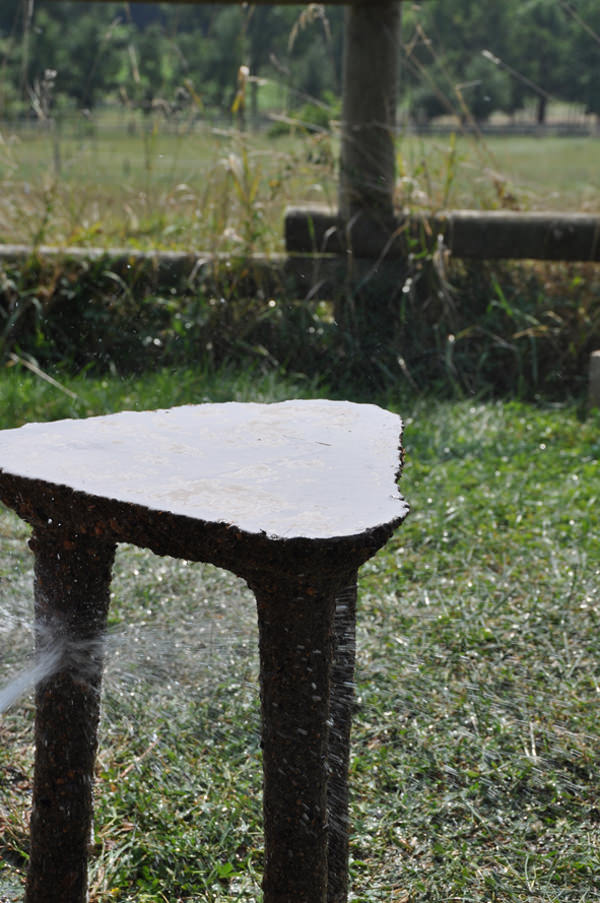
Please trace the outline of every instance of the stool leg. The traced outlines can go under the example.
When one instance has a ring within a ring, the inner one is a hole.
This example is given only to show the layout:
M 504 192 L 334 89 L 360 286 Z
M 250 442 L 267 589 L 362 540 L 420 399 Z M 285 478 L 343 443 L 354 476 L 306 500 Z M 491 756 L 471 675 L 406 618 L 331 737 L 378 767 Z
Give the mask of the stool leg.
M 335 584 L 301 579 L 258 578 L 250 583 L 257 597 L 261 670 L 262 740 L 263 747 L 265 860 L 263 884 L 264 903 L 327 903 L 327 756 L 329 733 L 329 699 L 334 640 Z
M 39 659 L 54 663 L 53 673 L 36 688 L 35 765 L 31 830 L 31 849 L 25 903 L 85 903 L 87 896 L 87 850 L 91 832 L 93 768 L 96 750 L 103 654 L 103 637 L 108 609 L 111 571 L 115 548 L 114 544 L 100 543 L 85 537 L 67 535 L 58 529 L 35 530 L 30 543 L 35 555 L 36 642 Z
M 334 663 L 332 673 L 331 700 L 331 728 L 328 753 L 329 771 L 328 804 L 329 841 L 328 852 L 328 888 L 327 903 L 346 903 L 348 895 L 348 839 L 349 827 L 348 806 L 349 802 L 348 779 L 352 710 L 354 697 L 355 635 L 356 605 L 357 592 L 356 575 L 350 584 L 339 592 L 336 599 Z

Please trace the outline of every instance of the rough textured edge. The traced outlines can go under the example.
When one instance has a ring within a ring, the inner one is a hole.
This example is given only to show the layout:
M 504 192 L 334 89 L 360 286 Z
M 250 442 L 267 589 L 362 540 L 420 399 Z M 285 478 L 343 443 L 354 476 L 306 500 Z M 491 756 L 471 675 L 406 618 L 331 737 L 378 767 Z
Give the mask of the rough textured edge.
M 351 565 L 358 567 L 384 545 L 406 516 L 407 509 L 392 520 L 355 535 L 327 538 L 274 538 L 262 533 L 251 534 L 229 524 L 202 521 L 166 512 L 150 510 L 140 505 L 98 497 L 66 487 L 0 472 L 0 499 L 33 527 L 45 527 L 51 518 L 55 524 L 61 523 L 73 533 L 108 542 L 127 543 L 150 549 L 159 555 L 208 562 L 243 576 L 258 569 L 287 574 L 292 570 L 314 569 L 322 574 L 334 573 Z

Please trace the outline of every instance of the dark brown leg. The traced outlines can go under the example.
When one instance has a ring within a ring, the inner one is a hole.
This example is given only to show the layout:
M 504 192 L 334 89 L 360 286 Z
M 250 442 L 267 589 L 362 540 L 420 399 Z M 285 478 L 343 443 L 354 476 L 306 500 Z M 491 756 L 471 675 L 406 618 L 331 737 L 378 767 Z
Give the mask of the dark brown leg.
M 96 750 L 103 654 L 103 637 L 108 609 L 111 569 L 116 546 L 50 529 L 36 531 L 30 543 L 35 555 L 36 644 L 40 658 L 54 657 L 57 668 L 36 688 L 35 769 L 31 823 L 31 850 L 25 903 L 85 903 L 87 896 L 87 853 L 92 821 L 92 793 L 93 769 Z
M 257 598 L 261 665 L 261 689 L 263 745 L 265 860 L 263 884 L 265 903 L 327 903 L 327 766 L 330 684 L 334 640 L 335 584 L 306 579 L 277 580 L 258 576 L 251 584 Z
M 348 894 L 348 835 L 349 829 L 348 806 L 349 801 L 348 784 L 351 721 L 354 695 L 355 635 L 356 603 L 357 591 L 355 574 L 353 581 L 339 592 L 336 599 L 334 664 L 332 674 L 331 699 L 331 727 L 328 758 L 329 766 L 328 811 L 329 834 L 328 857 L 328 888 L 327 903 L 346 903 Z

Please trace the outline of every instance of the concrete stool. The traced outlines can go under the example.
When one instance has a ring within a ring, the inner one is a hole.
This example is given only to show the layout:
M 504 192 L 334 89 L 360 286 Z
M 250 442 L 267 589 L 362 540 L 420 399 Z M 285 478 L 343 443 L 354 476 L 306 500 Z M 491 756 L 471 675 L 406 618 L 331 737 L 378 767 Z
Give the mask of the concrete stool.
M 401 420 L 376 406 L 317 400 L 266 405 L 250 403 L 209 404 L 39 424 L 0 432 L 0 499 L 34 528 L 30 544 L 35 556 L 36 643 L 61 642 L 62 655 L 57 673 L 36 687 L 36 748 L 27 903 L 85 903 L 87 891 L 87 847 L 91 828 L 93 767 L 96 750 L 103 652 L 112 564 L 117 542 L 126 542 L 153 550 L 156 554 L 212 563 L 244 578 L 255 594 L 258 608 L 264 787 L 265 864 L 263 882 L 265 903 L 342 903 L 347 899 L 348 797 L 347 781 L 353 674 L 356 569 L 383 545 L 408 512 L 396 486 L 401 460 Z

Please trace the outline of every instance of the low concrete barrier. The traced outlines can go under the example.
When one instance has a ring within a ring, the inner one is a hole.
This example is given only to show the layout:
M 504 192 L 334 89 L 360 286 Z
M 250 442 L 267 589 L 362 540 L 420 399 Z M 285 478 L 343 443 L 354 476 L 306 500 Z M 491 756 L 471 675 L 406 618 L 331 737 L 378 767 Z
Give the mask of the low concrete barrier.
M 411 215 L 397 220 L 396 228 L 392 230 L 366 216 L 358 215 L 345 223 L 331 207 L 288 207 L 285 216 L 285 240 L 287 253 L 314 253 L 351 254 L 359 258 L 404 259 L 414 246 L 424 242 L 433 246 L 440 236 L 444 246 L 454 257 L 484 259 L 525 259 L 596 262 L 600 261 L 600 215 L 556 212 L 531 212 L 456 210 L 438 213 L 431 217 Z

